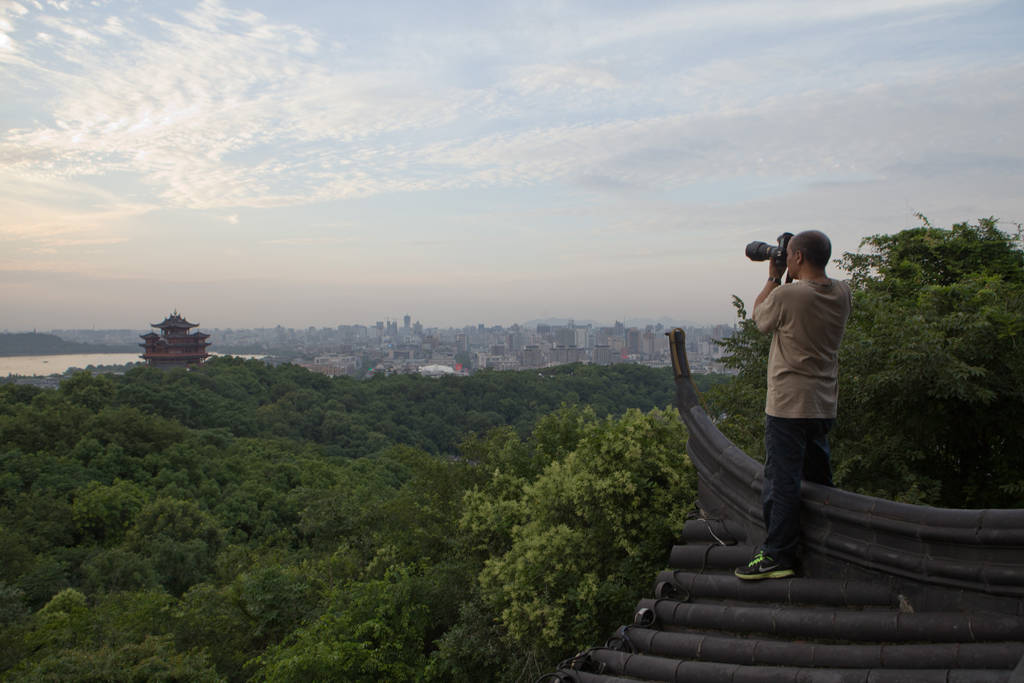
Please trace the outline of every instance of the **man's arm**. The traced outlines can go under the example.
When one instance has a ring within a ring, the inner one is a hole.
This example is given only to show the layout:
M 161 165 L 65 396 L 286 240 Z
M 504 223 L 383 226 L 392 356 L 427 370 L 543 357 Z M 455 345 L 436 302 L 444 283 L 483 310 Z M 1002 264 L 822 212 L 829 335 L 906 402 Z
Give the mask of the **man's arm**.
M 753 313 L 756 313 L 758 306 L 767 298 L 770 293 L 781 285 L 774 280 L 770 278 L 766 283 L 763 288 L 757 296 L 754 303 L 753 309 Z
M 769 259 L 769 278 L 759 294 L 757 296 L 754 303 L 752 314 L 756 315 L 757 308 L 772 292 L 780 286 L 782 278 L 786 269 L 785 264 L 779 265 L 775 263 L 774 259 Z

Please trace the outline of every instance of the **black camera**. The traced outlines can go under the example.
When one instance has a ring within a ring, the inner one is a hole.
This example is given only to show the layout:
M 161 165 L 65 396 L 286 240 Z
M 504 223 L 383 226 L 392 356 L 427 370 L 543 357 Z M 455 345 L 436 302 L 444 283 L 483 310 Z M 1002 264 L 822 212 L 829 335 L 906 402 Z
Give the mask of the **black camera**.
M 785 266 L 787 258 L 787 250 L 788 244 L 793 235 L 792 233 L 786 232 L 778 236 L 778 246 L 772 245 L 766 242 L 756 241 L 750 243 L 746 246 L 745 253 L 748 258 L 753 261 L 763 261 L 771 259 L 778 265 Z

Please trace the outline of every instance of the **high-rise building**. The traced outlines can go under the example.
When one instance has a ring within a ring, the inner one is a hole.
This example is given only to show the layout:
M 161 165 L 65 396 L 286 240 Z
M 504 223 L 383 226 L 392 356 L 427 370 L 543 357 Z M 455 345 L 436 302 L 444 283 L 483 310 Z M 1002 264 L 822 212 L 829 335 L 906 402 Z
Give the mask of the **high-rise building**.
M 651 326 L 649 326 L 643 333 L 641 341 L 641 350 L 644 355 L 650 358 L 656 355 L 656 348 L 657 338 L 663 335 L 657 335 Z
M 555 329 L 555 345 L 568 347 L 571 346 L 576 346 L 576 331 L 571 327 L 561 327 Z
M 641 331 L 637 328 L 629 328 L 626 332 L 625 336 L 626 340 L 626 351 L 631 354 L 639 354 L 641 351 Z

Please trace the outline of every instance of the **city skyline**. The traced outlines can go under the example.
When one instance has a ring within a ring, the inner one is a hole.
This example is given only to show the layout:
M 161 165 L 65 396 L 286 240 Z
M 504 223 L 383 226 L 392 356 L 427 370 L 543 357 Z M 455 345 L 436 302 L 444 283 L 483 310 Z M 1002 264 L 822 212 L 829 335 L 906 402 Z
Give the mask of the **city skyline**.
M 568 317 L 533 318 L 516 321 L 500 321 L 490 324 L 476 321 L 442 325 L 423 320 L 409 314 L 400 316 L 380 316 L 370 321 L 341 321 L 327 325 L 302 325 L 290 326 L 277 323 L 234 327 L 211 324 L 196 323 L 196 329 L 202 331 L 274 330 L 278 328 L 299 332 L 310 330 L 334 330 L 346 328 L 365 328 L 370 331 L 379 324 L 387 329 L 394 324 L 399 330 L 419 328 L 426 331 L 459 331 L 483 327 L 486 331 L 495 328 L 511 329 L 516 326 L 531 330 L 541 327 L 611 328 L 616 326 L 640 328 L 661 326 L 666 329 L 674 326 L 697 327 L 735 326 L 735 316 L 730 321 L 706 321 L 688 320 L 670 316 L 649 317 L 621 316 L 615 319 L 602 320 Z M 76 332 L 87 333 L 148 331 L 152 324 L 124 327 L 102 328 L 81 328 L 58 326 L 50 328 L 35 328 L 27 330 L 0 328 L 0 333 L 9 334 L 31 332 L 58 334 L 62 332 Z M 175 309 L 168 314 L 177 314 L 193 323 L 191 316 Z M 402 320 L 408 316 L 410 324 L 407 329 Z
M 684 328 L 690 366 L 705 372 L 729 372 L 723 360 L 724 349 L 716 340 L 728 338 L 735 332 L 735 325 L 688 325 L 684 323 L 615 323 L 605 326 L 588 321 L 535 321 L 486 327 L 482 323 L 454 328 L 428 327 L 406 315 L 399 320 L 376 321 L 373 325 L 338 325 L 334 327 L 231 329 L 205 328 L 177 313 L 152 326 L 160 331 L 140 334 L 138 330 L 51 330 L 65 341 L 87 345 L 96 356 L 101 344 L 112 350 L 111 363 L 92 361 L 101 365 L 120 365 L 125 345 L 145 347 L 141 356 L 150 365 L 170 368 L 203 363 L 208 356 L 240 354 L 259 357 L 272 364 L 290 362 L 322 375 L 366 377 L 378 374 L 467 374 L 481 369 L 502 370 L 539 369 L 572 363 L 598 364 L 637 363 L 654 367 L 667 367 L 671 362 L 666 331 L 673 325 Z M 61 373 L 62 363 L 50 364 L 54 351 L 47 357 L 25 353 L 29 339 L 15 339 L 10 349 L 18 353 L 3 359 L 12 374 L 31 374 L 47 376 L 42 385 L 49 386 L 54 372 Z M 86 363 L 79 348 L 70 356 L 61 356 L 65 363 Z
M 919 225 L 918 211 L 938 226 L 995 215 L 1007 227 L 1024 222 L 1024 128 L 1018 123 L 1024 103 L 1024 6 L 1011 0 L 866 0 L 858 3 L 752 0 L 675 3 L 391 3 L 335 6 L 308 1 L 191 0 L 162 6 L 118 0 L 0 0 L 0 329 L 135 329 L 172 310 L 221 328 L 329 326 L 411 311 L 443 328 L 474 320 L 487 325 L 554 317 L 612 321 L 630 315 L 714 324 L 734 322 L 733 294 L 751 305 L 766 273 L 742 256 L 745 243 L 816 227 L 831 235 L 835 255 L 856 250 L 863 237 Z

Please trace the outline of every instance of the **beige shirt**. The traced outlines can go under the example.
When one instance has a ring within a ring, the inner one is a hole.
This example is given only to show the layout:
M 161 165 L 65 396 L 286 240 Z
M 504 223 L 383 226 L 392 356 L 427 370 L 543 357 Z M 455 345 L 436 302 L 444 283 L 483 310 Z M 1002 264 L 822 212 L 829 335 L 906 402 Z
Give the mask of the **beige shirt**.
M 830 280 L 827 285 L 800 280 L 777 288 L 754 310 L 753 319 L 762 333 L 773 333 L 768 362 L 766 412 L 769 416 L 786 418 L 835 418 L 837 413 L 838 383 L 838 351 L 852 304 L 852 295 L 847 281 Z

